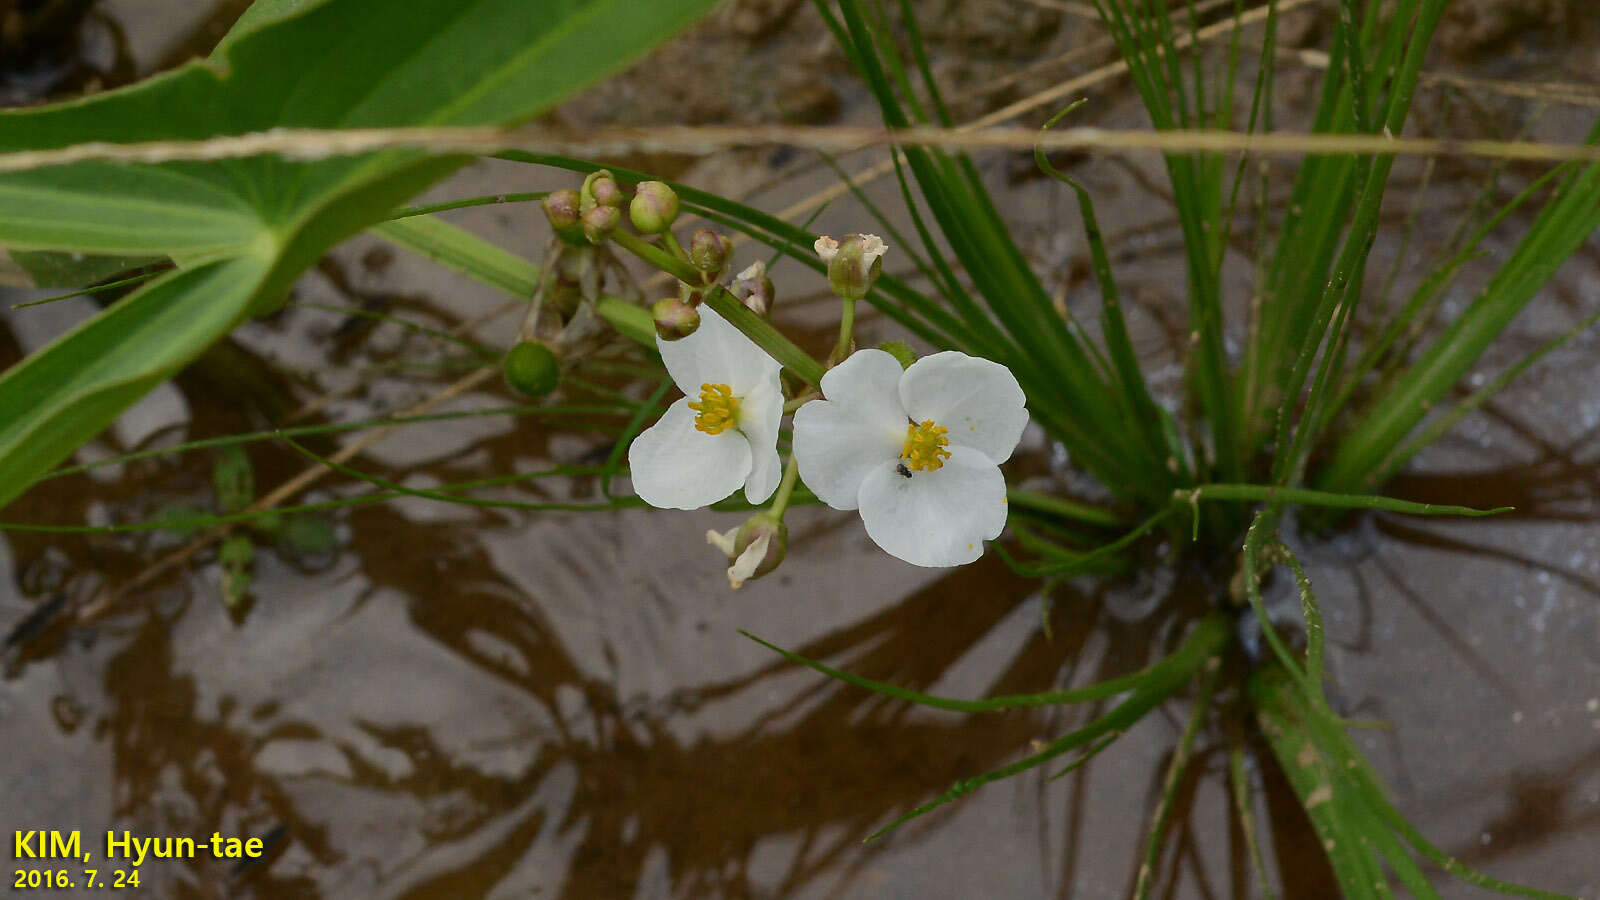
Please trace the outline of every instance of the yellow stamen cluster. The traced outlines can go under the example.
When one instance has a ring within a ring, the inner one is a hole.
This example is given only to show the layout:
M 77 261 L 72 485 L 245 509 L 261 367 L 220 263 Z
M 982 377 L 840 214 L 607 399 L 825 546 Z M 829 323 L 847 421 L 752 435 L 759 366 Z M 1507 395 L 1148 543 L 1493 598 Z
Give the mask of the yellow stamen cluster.
M 688 407 L 696 412 L 695 425 L 696 430 L 713 435 L 719 434 L 730 428 L 736 427 L 738 419 L 739 401 L 732 393 L 731 386 L 724 384 L 702 383 L 699 402 L 689 402 Z
M 937 425 L 931 420 L 925 420 L 919 424 L 913 423 L 908 425 L 907 433 L 902 452 L 902 458 L 910 469 L 919 471 L 940 469 L 950 454 L 947 448 L 949 441 L 946 436 L 948 429 Z

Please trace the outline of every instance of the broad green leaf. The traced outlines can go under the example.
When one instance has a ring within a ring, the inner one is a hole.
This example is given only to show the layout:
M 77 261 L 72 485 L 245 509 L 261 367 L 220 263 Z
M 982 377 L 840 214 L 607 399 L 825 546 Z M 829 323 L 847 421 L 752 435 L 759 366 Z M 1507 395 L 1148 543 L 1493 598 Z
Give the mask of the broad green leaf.
M 9 500 L 37 476 L 105 427 L 120 411 L 181 368 L 196 351 L 228 333 L 267 268 L 260 259 L 245 257 L 172 273 L 98 315 L 10 369 L 0 383 L 0 497 Z
M 272 157 L 151 165 L 89 163 L 0 175 L 0 252 L 60 251 L 95 256 L 171 257 L 184 270 L 144 288 L 0 378 L 0 505 L 247 315 L 273 308 L 299 274 L 335 243 L 380 221 L 400 203 L 470 160 L 469 156 L 431 157 L 411 150 L 305 162 Z M 538 0 L 410 0 L 401 7 L 372 0 L 262 0 L 245 15 L 213 56 L 122 90 L 46 107 L 0 113 L 0 152 L 58 148 L 81 143 L 195 140 L 278 128 L 354 128 L 515 123 L 536 115 L 688 23 L 715 0 Z M 138 328 L 102 327 L 103 322 L 141 322 Z

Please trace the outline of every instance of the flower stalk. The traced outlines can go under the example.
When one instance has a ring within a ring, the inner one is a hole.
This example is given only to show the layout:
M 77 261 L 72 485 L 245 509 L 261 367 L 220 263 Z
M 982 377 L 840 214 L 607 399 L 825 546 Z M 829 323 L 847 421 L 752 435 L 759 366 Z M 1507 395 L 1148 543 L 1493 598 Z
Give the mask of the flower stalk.
M 830 367 L 841 362 L 851 354 L 852 337 L 856 303 L 854 299 L 844 298 L 842 302 L 840 326 L 837 342 L 828 360 Z
M 610 233 L 609 237 L 611 241 L 648 264 L 688 284 L 703 284 L 702 274 L 686 260 L 677 258 L 673 253 L 658 246 L 641 237 L 621 229 L 616 229 Z
M 783 335 L 770 323 L 752 311 L 720 286 L 713 286 L 706 292 L 704 303 L 713 309 L 797 377 L 811 386 L 819 386 L 826 368 Z
M 781 481 L 769 508 L 768 515 L 781 522 L 798 481 L 799 472 L 797 458 L 792 453 L 787 460 Z

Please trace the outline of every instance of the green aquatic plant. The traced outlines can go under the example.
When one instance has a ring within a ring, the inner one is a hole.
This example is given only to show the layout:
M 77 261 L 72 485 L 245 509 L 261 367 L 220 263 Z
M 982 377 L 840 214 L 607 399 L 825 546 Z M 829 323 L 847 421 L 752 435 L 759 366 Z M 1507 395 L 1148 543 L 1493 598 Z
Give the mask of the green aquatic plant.
M 1055 777 L 1077 769 L 1170 699 L 1189 697 L 1189 718 L 1173 750 L 1133 886 L 1147 897 L 1167 851 L 1172 807 L 1200 739 L 1225 704 L 1254 723 L 1256 741 L 1228 739 L 1236 816 L 1244 835 L 1255 835 L 1245 757 L 1259 750 L 1288 777 L 1346 897 L 1436 894 L 1426 863 L 1478 886 L 1520 896 L 1557 896 L 1495 880 L 1450 858 L 1409 825 L 1327 700 L 1321 615 L 1310 578 L 1280 533 L 1289 517 L 1323 530 L 1348 510 L 1476 517 L 1500 512 L 1382 497 L 1383 485 L 1418 452 L 1598 313 L 1450 408 L 1437 409 L 1482 353 L 1600 225 L 1600 163 L 1580 157 L 1555 165 L 1481 220 L 1465 222 L 1451 251 L 1397 304 L 1370 291 L 1369 267 L 1397 157 L 1383 142 L 1403 134 L 1445 0 L 1340 1 L 1309 136 L 1329 140 L 1291 169 L 1279 220 L 1268 214 L 1272 172 L 1205 146 L 1207 136 L 1273 132 L 1279 0 L 1205 24 L 1200 7 L 1147 0 L 1092 0 L 1149 115 L 1153 135 L 1192 142 L 1161 154 L 1183 240 L 1188 338 L 1180 395 L 1162 398 L 1142 370 L 1092 192 L 1048 157 L 1045 136 L 1077 109 L 1071 104 L 1045 124 L 1034 157 L 1076 199 L 1100 302 L 1094 334 L 1057 304 L 1012 236 L 970 156 L 932 141 L 901 140 L 890 155 L 912 235 L 843 179 L 892 244 L 866 233 L 835 240 L 722 196 L 587 159 L 495 147 L 497 159 L 582 175 L 575 188 L 396 208 L 472 158 L 435 133 L 445 150 L 395 130 L 413 126 L 508 125 L 530 118 L 694 18 L 710 0 L 563 0 L 532 11 L 510 0 L 422 0 L 405 16 L 374 17 L 363 0 L 258 0 L 210 58 L 117 92 L 1 116 L 0 252 L 32 283 L 136 290 L 0 376 L 0 505 L 46 479 L 155 455 L 221 448 L 217 512 L 103 526 L 6 524 L 49 533 L 187 530 L 220 538 L 231 598 L 247 587 L 252 544 L 228 528 L 405 497 L 491 508 L 594 511 L 643 506 L 717 509 L 746 516 L 743 525 L 709 535 L 735 587 L 780 568 L 787 548 L 786 511 L 805 502 L 859 510 L 868 535 L 890 553 L 921 565 L 964 565 L 1007 528 L 1013 538 L 994 547 L 1019 574 L 1053 585 L 1073 575 L 1124 575 L 1141 566 L 1140 543 L 1154 533 L 1227 584 L 1170 655 L 1144 670 L 1083 688 L 973 700 L 942 698 L 859 677 L 753 638 L 797 664 L 897 700 L 976 715 L 1022 707 L 1117 702 L 1019 760 L 958 783 L 870 835 L 875 836 L 1003 778 L 1051 764 Z M 388 314 L 345 311 L 395 321 L 461 354 L 472 380 L 500 372 L 519 393 L 559 400 L 522 407 L 271 430 L 53 468 L 147 391 L 197 358 L 243 319 L 277 310 L 293 280 L 336 242 L 365 230 L 499 289 L 529 307 L 507 353 Z M 408 428 L 463 415 L 521 415 L 578 423 L 613 440 L 605 461 L 420 489 L 396 483 L 301 442 L 336 430 Z M 891 137 L 932 129 L 960 138 L 908 1 L 817 0 L 822 17 L 871 92 Z M 252 440 L 278 440 L 323 470 L 370 486 L 368 493 L 287 508 L 246 488 L 237 447 Z M 836 296 L 838 335 L 827 355 L 808 353 L 771 321 L 778 288 L 769 270 L 781 257 Z M 539 200 L 553 237 L 537 265 L 435 218 L 451 208 Z M 1031 420 L 1104 492 L 1094 497 L 1008 487 L 1000 470 Z M 1526 233 L 1458 316 L 1432 328 L 1440 297 L 1514 213 L 1532 217 Z M 1245 321 L 1229 321 L 1225 280 L 1244 205 L 1254 199 L 1254 277 Z M 282 128 L 316 129 L 301 154 L 206 155 L 207 139 Z M 98 142 L 184 144 L 173 161 L 26 160 Z M 483 491 L 569 475 L 598 478 L 603 500 L 511 500 Z M 1266 614 L 1263 581 L 1291 580 L 1301 604 L 1300 646 Z M 857 304 L 869 303 L 904 330 L 907 341 L 856 347 Z M 665 275 L 673 295 L 648 302 L 623 258 Z M 361 128 L 396 143 L 342 150 L 337 132 Z M 909 259 L 926 290 L 882 271 L 886 252 Z M 1256 72 L 1244 71 L 1246 22 L 1263 25 Z M 1247 616 L 1257 621 L 1268 650 L 1255 657 L 1237 637 Z M 722 228 L 769 247 L 772 261 L 747 260 Z M 906 495 L 959 472 L 970 476 L 947 494 Z M 1228 35 L 1226 50 L 1205 51 L 1207 34 Z M 683 214 L 709 222 L 681 239 Z M 957 404 L 954 383 L 983 388 Z M 1356 154 L 1338 140 L 1370 138 Z

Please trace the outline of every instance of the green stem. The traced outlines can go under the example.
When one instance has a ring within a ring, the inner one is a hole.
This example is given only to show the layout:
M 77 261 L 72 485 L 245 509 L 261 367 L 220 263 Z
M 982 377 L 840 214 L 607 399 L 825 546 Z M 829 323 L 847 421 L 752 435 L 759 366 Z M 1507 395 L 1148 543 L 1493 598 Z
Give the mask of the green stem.
M 1214 656 L 1207 660 L 1203 668 L 1200 687 L 1193 704 L 1188 722 L 1175 749 L 1164 780 L 1162 794 L 1146 844 L 1143 861 L 1138 871 L 1134 895 L 1137 900 L 1148 898 L 1154 885 L 1155 870 L 1160 859 L 1177 792 L 1193 754 L 1194 743 L 1206 716 L 1221 668 L 1220 659 Z
M 797 458 L 791 454 L 786 464 L 782 479 L 773 498 L 768 514 L 773 518 L 780 521 L 785 513 L 798 480 L 798 469 Z
M 620 334 L 648 348 L 654 349 L 657 345 L 654 322 L 649 310 L 616 297 L 603 296 L 596 303 L 596 312 Z
M 687 263 L 689 258 L 687 253 L 672 231 L 669 229 L 661 233 L 661 237 L 668 251 L 677 258 Z
M 703 274 L 686 261 L 636 235 L 619 228 L 610 235 L 610 240 L 618 246 L 633 254 L 652 266 L 675 277 L 679 280 L 692 285 L 702 284 L 705 280 Z
M 818 392 L 813 389 L 807 389 L 797 396 L 787 401 L 784 405 L 783 410 L 784 414 L 791 414 L 810 401 L 820 398 Z
M 392 220 L 432 214 L 439 212 L 489 205 L 539 201 L 549 192 L 534 192 L 491 195 L 469 198 L 429 205 L 406 207 L 396 210 L 387 219 Z
M 1007 498 L 1014 508 L 1024 508 L 1086 523 L 1116 527 L 1128 525 L 1127 521 L 1115 513 L 1102 507 L 1056 496 L 1018 489 L 1009 489 Z
M 843 298 L 839 334 L 835 347 L 829 358 L 830 364 L 836 365 L 844 360 L 850 352 L 855 314 L 856 301 L 848 298 Z
M 812 386 L 818 386 L 825 371 L 824 367 L 784 336 L 769 322 L 746 307 L 720 286 L 712 285 L 707 292 L 703 303 L 714 310 L 796 376 Z
M 1312 490 L 1262 485 L 1232 484 L 1208 484 L 1192 489 L 1180 489 L 1174 492 L 1174 502 L 1194 503 L 1199 500 L 1234 500 L 1268 502 L 1276 504 L 1287 503 L 1314 506 L 1361 509 L 1377 509 L 1416 515 L 1456 515 L 1472 517 L 1488 516 L 1511 511 L 1512 506 L 1485 510 L 1459 506 L 1419 503 L 1372 495 L 1344 494 Z
M 981 786 L 1035 767 L 1105 736 L 1123 733 L 1193 678 L 1210 659 L 1224 651 L 1232 638 L 1232 627 L 1225 614 L 1214 613 L 1199 624 L 1178 650 L 1146 671 L 1141 681 L 1128 698 L 1107 714 L 1072 732 L 1047 744 L 1033 755 L 978 776 L 960 781 L 944 794 L 904 815 L 868 836 L 869 841 L 908 821 L 962 796 Z

